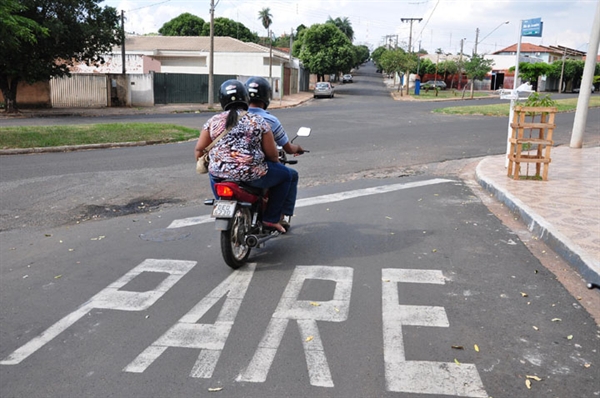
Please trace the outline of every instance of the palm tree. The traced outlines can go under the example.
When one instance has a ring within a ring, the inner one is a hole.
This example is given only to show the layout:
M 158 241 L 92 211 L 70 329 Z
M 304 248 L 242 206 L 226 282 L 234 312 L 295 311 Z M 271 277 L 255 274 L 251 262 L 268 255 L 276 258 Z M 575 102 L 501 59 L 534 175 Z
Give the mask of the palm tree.
M 345 34 L 352 43 L 354 38 L 354 33 L 351 22 L 350 21 L 348 17 L 344 17 L 342 20 L 339 16 L 335 20 L 333 20 L 330 15 L 326 23 L 331 23 L 333 24 Z
M 272 85 L 271 76 L 272 78 L 272 42 L 270 33 L 269 29 L 272 23 L 272 16 L 270 12 L 270 8 L 263 8 L 259 13 L 258 19 L 261 20 L 263 26 L 267 31 L 267 36 L 270 44 L 269 65 L 269 80 Z

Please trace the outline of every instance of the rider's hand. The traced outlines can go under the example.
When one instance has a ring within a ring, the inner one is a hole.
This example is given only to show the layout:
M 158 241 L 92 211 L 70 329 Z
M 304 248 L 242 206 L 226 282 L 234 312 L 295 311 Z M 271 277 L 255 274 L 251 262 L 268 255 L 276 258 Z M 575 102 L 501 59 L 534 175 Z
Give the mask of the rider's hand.
M 294 153 L 294 156 L 302 155 L 304 153 L 304 149 L 299 145 L 296 144 L 296 149 Z

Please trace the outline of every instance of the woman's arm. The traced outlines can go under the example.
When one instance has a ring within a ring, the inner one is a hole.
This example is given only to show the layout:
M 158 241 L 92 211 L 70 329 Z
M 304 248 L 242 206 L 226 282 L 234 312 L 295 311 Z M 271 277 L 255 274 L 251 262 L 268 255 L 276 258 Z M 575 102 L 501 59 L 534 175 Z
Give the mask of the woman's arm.
M 275 142 L 273 134 L 271 130 L 270 130 L 262 135 L 262 149 L 264 153 L 267 160 L 277 163 L 279 162 L 278 150 Z
M 196 161 L 202 156 L 203 152 L 203 151 L 212 141 L 211 139 L 208 131 L 203 129 L 200 134 L 199 138 L 195 147 L 195 155 Z

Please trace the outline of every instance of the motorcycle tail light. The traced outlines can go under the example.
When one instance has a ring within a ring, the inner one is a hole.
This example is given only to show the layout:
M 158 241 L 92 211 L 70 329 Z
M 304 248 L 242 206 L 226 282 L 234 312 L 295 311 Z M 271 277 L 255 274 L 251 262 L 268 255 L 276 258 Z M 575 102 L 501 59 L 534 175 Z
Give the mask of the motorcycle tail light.
M 232 198 L 234 194 L 233 190 L 228 186 L 224 185 L 216 185 L 217 196 L 221 198 Z

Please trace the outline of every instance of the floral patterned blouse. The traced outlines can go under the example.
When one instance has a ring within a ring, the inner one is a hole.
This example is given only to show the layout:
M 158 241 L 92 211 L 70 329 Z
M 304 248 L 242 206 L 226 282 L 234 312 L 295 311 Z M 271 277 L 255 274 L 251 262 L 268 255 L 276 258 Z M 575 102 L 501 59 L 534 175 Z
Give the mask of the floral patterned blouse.
M 250 181 L 258 179 L 265 175 L 268 169 L 261 143 L 264 134 L 270 132 L 270 126 L 261 116 L 246 113 L 230 131 L 214 145 L 210 152 L 209 172 L 213 177 L 242 181 Z M 207 130 L 213 141 L 224 131 L 228 112 L 226 111 L 212 117 L 204 124 L 203 129 Z

